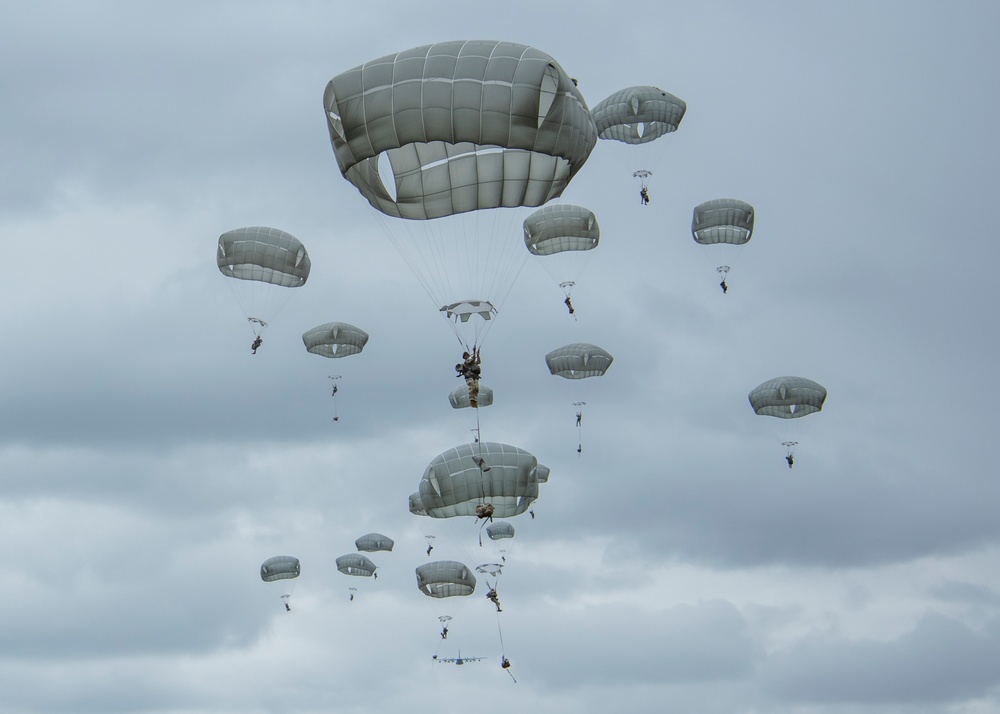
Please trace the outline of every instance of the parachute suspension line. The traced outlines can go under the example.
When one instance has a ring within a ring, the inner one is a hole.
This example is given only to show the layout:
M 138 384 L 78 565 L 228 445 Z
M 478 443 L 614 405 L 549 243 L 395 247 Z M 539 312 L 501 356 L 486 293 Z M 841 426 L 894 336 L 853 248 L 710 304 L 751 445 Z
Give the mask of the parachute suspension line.
M 497 612 L 497 625 L 498 629 L 499 639 L 501 650 L 502 661 L 506 661 L 505 648 L 501 625 L 500 623 L 499 612 Z M 508 666 L 508 668 L 505 668 L 507 672 L 511 677 L 515 684 L 516 680 L 513 676 Z
M 235 280 L 227 280 L 226 282 L 233 297 L 247 321 L 247 324 L 252 334 L 256 337 L 260 335 L 267 323 L 262 321 L 257 316 L 249 314 L 248 309 L 254 309 L 256 306 L 252 304 L 245 305 L 245 303 L 253 303 L 253 301 L 245 298 L 249 296 L 250 288 L 244 287 L 245 292 L 241 293 L 234 284 Z

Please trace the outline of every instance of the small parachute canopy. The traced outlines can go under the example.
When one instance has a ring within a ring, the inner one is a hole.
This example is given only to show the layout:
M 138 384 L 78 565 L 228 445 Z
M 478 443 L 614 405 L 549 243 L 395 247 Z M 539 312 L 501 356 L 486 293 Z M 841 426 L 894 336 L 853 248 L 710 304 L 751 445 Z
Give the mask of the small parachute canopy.
M 586 251 L 593 249 L 599 244 L 600 230 L 595 214 L 589 209 L 567 204 L 557 204 L 542 207 L 528 216 L 523 223 L 525 245 L 530 253 L 537 256 L 547 256 L 565 252 Z
M 272 582 L 280 580 L 296 578 L 300 575 L 300 563 L 298 559 L 292 556 L 281 555 L 272 557 L 264 561 L 260 571 L 261 579 L 265 582 Z
M 487 574 L 494 577 L 502 573 L 503 565 L 498 563 L 484 563 L 476 566 L 476 571 L 482 574 Z
M 538 464 L 535 470 L 536 475 L 538 483 L 547 483 L 550 473 L 550 469 L 546 465 Z
M 335 76 L 327 85 L 323 100 L 331 143 L 341 172 L 380 213 L 401 218 L 424 220 L 483 209 L 541 205 L 560 195 L 595 147 L 597 135 L 587 104 L 572 80 L 551 56 L 525 45 L 493 41 L 453 41 L 424 46 L 382 57 Z
M 475 591 L 476 583 L 476 578 L 468 567 L 458 561 L 435 561 L 417 567 L 415 571 L 418 589 L 429 597 L 440 598 L 471 595 Z
M 336 566 L 339 571 L 347 575 L 367 577 L 371 577 L 377 568 L 374 563 L 365 556 L 357 553 L 340 556 L 336 560 Z
M 814 381 L 801 377 L 785 376 L 769 380 L 759 385 L 749 393 L 748 397 L 755 414 L 786 419 L 798 418 L 820 411 L 828 394 L 826 388 Z
M 497 311 L 489 301 L 481 300 L 465 300 L 443 306 L 439 309 L 449 319 L 455 322 L 468 322 L 473 316 L 477 316 L 486 321 L 491 320 Z
M 619 90 L 596 105 L 591 111 L 600 139 L 617 141 L 635 145 L 649 143 L 666 134 L 676 131 L 686 111 L 686 103 L 677 97 L 654 86 L 635 86 Z
M 581 379 L 604 375 L 611 365 L 613 358 L 607 351 L 594 345 L 585 343 L 573 343 L 554 350 L 544 357 L 551 374 L 568 379 Z
M 449 393 L 449 401 L 453 409 L 471 408 L 468 385 L 463 382 Z M 479 407 L 483 407 L 492 406 L 494 399 L 494 391 L 489 387 L 484 385 L 480 385 L 477 403 Z
M 370 336 L 361 329 L 347 323 L 339 322 L 331 322 L 320 325 L 309 330 L 302 335 L 303 342 L 308 352 L 329 358 L 340 358 L 361 353 Z
M 696 206 L 694 210 L 691 230 L 695 241 L 704 245 L 724 244 L 733 245 L 743 245 L 751 239 L 754 225 L 754 208 L 749 203 L 736 199 L 723 198 L 711 200 Z
M 499 521 L 490 524 L 486 528 L 487 534 L 491 540 L 509 539 L 514 537 L 515 529 L 510 523 L 503 521 Z
M 284 287 L 299 287 L 305 284 L 311 269 L 311 263 L 304 245 L 295 237 L 279 229 L 264 227 L 247 227 L 228 231 L 219 237 L 217 260 L 218 268 L 224 275 L 242 280 L 258 281 Z
M 355 544 L 358 551 L 368 552 L 383 551 L 387 551 L 391 552 L 394 546 L 394 542 L 391 538 L 379 533 L 369 533 L 356 539 Z
M 494 518 L 507 518 L 523 513 L 538 496 L 537 459 L 528 452 L 513 446 L 490 442 L 458 445 L 436 456 L 427 467 L 419 484 L 417 498 L 410 497 L 410 512 L 437 518 L 476 515 L 475 507 L 487 501 L 494 506 Z M 481 458 L 488 470 L 483 470 L 477 463 Z

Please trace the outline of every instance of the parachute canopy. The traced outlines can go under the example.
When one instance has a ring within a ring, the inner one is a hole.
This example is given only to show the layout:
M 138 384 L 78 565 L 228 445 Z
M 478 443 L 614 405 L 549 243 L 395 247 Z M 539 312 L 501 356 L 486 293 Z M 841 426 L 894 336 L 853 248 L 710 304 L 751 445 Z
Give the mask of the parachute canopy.
M 484 563 L 476 566 L 476 572 L 490 575 L 494 577 L 502 573 L 503 565 L 499 563 Z
M 598 245 L 600 237 L 600 230 L 595 214 L 588 209 L 568 204 L 557 204 L 542 207 L 531 214 L 523 221 L 523 229 L 525 244 L 530 253 L 537 256 L 548 256 L 565 252 L 589 251 Z
M 379 58 L 335 76 L 327 85 L 323 100 L 331 143 L 342 173 L 380 213 L 407 219 L 428 219 L 489 208 L 541 205 L 560 194 L 594 149 L 597 133 L 584 98 L 566 72 L 548 55 L 525 45 L 493 41 L 454 41 L 427 45 Z
M 292 556 L 281 555 L 272 557 L 264 561 L 260 569 L 261 579 L 266 582 L 271 582 L 286 579 L 297 578 L 300 574 L 300 563 L 298 559 Z
M 341 322 L 331 322 L 320 325 L 309 330 L 302 335 L 303 342 L 308 352 L 329 358 L 339 358 L 357 354 L 361 352 L 369 339 L 369 335 L 361 329 L 349 324 Z
M 279 229 L 263 227 L 247 227 L 228 231 L 220 236 L 218 246 L 217 265 L 224 275 L 242 280 L 258 281 L 284 287 L 299 287 L 305 284 L 311 270 L 311 262 L 304 246 L 297 238 Z
M 371 577 L 377 568 L 374 563 L 365 556 L 357 553 L 340 556 L 336 560 L 336 567 L 340 572 L 349 575 L 367 577 Z
M 786 419 L 798 418 L 820 411 L 827 396 L 826 388 L 814 381 L 802 377 L 785 376 L 769 380 L 759 385 L 749 393 L 748 397 L 755 414 Z
M 449 401 L 453 409 L 471 408 L 468 386 L 463 382 L 449 393 Z M 477 403 L 479 407 L 486 407 L 493 404 L 494 396 L 493 390 L 489 387 L 484 385 L 480 385 Z
M 436 561 L 419 566 L 415 570 L 418 588 L 426 595 L 430 597 L 440 598 L 471 595 L 474 591 L 476 586 L 476 578 L 468 567 L 458 561 Z
M 513 446 L 488 441 L 454 447 L 435 457 L 428 466 L 419 484 L 417 493 L 410 497 L 410 511 L 416 514 L 440 518 L 463 516 L 474 516 L 476 506 L 485 502 L 494 505 L 494 518 L 505 518 L 524 513 L 538 496 L 538 464 L 536 458 L 528 452 Z M 477 464 L 481 458 L 486 471 Z
M 677 97 L 654 86 L 634 86 L 617 91 L 596 105 L 591 112 L 600 139 L 613 140 L 633 145 L 649 143 L 666 134 L 676 131 L 686 111 L 686 103 Z
M 604 375 L 611 365 L 613 358 L 608 352 L 597 346 L 585 343 L 572 343 L 552 351 L 544 357 L 551 374 L 569 379 L 580 379 Z
M 489 524 L 486 528 L 487 534 L 491 540 L 508 539 L 514 537 L 515 529 L 510 523 L 503 521 L 499 521 Z
M 742 200 L 725 198 L 710 200 L 694 208 L 691 231 L 695 241 L 704 245 L 724 244 L 733 245 L 743 245 L 751 239 L 754 225 L 754 207 Z
M 391 552 L 394 546 L 394 541 L 390 538 L 379 533 L 369 533 L 356 539 L 355 544 L 358 551 L 368 552 L 383 551 L 387 551 Z

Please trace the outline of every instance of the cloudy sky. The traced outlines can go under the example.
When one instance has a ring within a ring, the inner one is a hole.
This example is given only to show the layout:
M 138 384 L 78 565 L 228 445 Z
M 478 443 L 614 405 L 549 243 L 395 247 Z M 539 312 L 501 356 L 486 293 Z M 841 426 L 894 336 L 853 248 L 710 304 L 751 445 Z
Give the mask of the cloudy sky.
M 5 713 L 147 712 L 156 714 L 501 709 L 556 712 L 612 711 L 980 714 L 1000 710 L 1000 494 L 994 460 L 997 241 L 993 217 L 998 177 L 998 6 L 984 2 L 693 3 L 473 2 L 346 4 L 327 2 L 43 2 L 6 2 L 0 29 L 0 241 L 5 268 L 0 284 L 0 602 L 0 685 Z M 482 597 L 433 601 L 414 587 L 430 534 L 438 555 L 472 564 L 497 558 L 470 521 L 439 522 L 409 514 L 406 500 L 434 455 L 471 439 L 474 415 L 448 407 L 459 344 L 356 190 L 338 173 L 320 101 L 329 78 L 366 61 L 423 44 L 458 39 L 498 39 L 530 45 L 550 54 L 575 78 L 590 107 L 623 86 L 656 85 L 688 102 L 680 131 L 661 140 L 648 207 L 640 206 L 628 158 L 602 141 L 562 197 L 598 214 L 603 240 L 577 281 L 574 322 L 552 277 L 528 259 L 484 346 L 484 381 L 496 391 L 496 405 L 479 411 L 484 440 L 520 445 L 552 469 L 532 520 L 520 515 L 500 585 L 502 616 Z M 279 227 L 303 240 L 312 258 L 312 276 L 272 322 L 257 356 L 240 305 L 213 261 L 219 234 L 247 224 Z M 830 390 L 825 410 L 804 420 L 794 470 L 785 466 L 780 423 L 753 414 L 745 396 L 754 385 L 785 373 L 815 379 Z M 757 209 L 755 238 L 736 255 L 727 296 L 719 290 L 715 258 L 690 239 L 691 208 L 719 196 L 745 199 Z M 599 344 L 616 357 L 606 377 L 573 384 L 548 374 L 543 354 L 576 341 Z M 304 351 L 301 332 L 325 321 L 351 322 L 372 335 L 362 355 L 331 363 Z M 379 580 L 344 577 L 333 561 L 369 530 L 393 536 L 396 550 L 378 554 Z M 259 580 L 260 562 L 287 552 L 303 562 L 285 613 L 278 586 Z M 461 667 L 432 663 L 459 653 L 488 659 Z M 583 432 L 576 431 L 572 401 L 587 401 Z M 448 642 L 437 637 L 441 614 L 453 616 Z M 342 375 L 333 401 L 328 375 Z M 516 684 L 498 665 L 505 653 Z

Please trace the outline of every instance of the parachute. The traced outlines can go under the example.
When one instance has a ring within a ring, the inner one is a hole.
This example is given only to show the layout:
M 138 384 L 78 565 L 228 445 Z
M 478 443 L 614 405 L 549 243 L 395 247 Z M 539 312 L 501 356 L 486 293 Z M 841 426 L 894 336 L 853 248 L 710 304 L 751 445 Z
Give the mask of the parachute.
M 748 397 L 755 414 L 785 419 L 795 419 L 821 411 L 828 392 L 821 384 L 805 378 L 787 376 L 772 379 L 760 384 L 749 393 Z
M 475 591 L 476 583 L 476 578 L 467 566 L 457 561 L 435 561 L 417 567 L 415 571 L 418 589 L 429 597 L 440 598 L 471 595 Z
M 551 374 L 571 380 L 578 380 L 603 376 L 610 367 L 613 360 L 612 355 L 598 346 L 586 343 L 571 343 L 550 352 L 544 358 Z M 575 423 L 578 433 L 578 454 L 582 453 L 582 426 L 584 401 L 579 399 L 572 403 L 575 409 Z
M 509 539 L 514 537 L 515 530 L 512 524 L 502 521 L 498 522 L 492 523 L 486 527 L 487 534 L 491 540 Z
M 753 233 L 755 213 L 753 206 L 741 200 L 724 198 L 711 200 L 696 206 L 693 212 L 692 225 L 691 229 L 694 240 L 701 245 L 720 247 L 713 249 L 725 263 L 716 268 L 725 281 L 737 254 L 735 249 L 749 242 Z
M 339 322 L 331 322 L 317 326 L 303 333 L 302 340 L 308 352 L 329 358 L 340 358 L 361 353 L 370 336 L 362 330 L 350 324 Z
M 571 308 L 571 293 L 590 253 L 598 245 L 600 238 L 600 228 L 594 213 L 588 209 L 568 204 L 557 204 L 542 207 L 528 216 L 523 223 L 524 242 L 530 254 L 543 258 L 539 262 L 550 276 L 563 288 L 567 306 Z
M 827 396 L 826 388 L 814 381 L 802 377 L 785 376 L 769 380 L 755 387 L 748 395 L 751 406 L 757 415 L 773 417 L 783 420 L 779 431 L 783 439 L 782 444 L 786 449 L 786 457 L 789 467 L 792 466 L 795 448 L 798 444 L 801 437 L 801 431 L 798 427 L 799 420 L 803 417 L 821 411 Z
M 328 358 L 341 358 L 361 353 L 370 336 L 361 329 L 347 323 L 339 322 L 331 322 L 317 326 L 303 333 L 302 339 L 307 351 Z M 339 421 L 339 408 L 337 398 L 339 387 L 336 383 L 342 375 L 329 375 L 330 379 L 334 380 L 332 395 L 334 399 L 334 414 L 333 421 Z
M 379 533 L 369 533 L 356 539 L 355 544 L 358 551 L 368 552 L 383 551 L 387 551 L 391 552 L 394 546 L 394 541 L 386 536 Z
M 371 577 L 375 572 L 377 568 L 374 563 L 365 556 L 358 553 L 340 556 L 336 560 L 336 566 L 339 571 L 347 575 L 366 577 Z
M 488 441 L 457 446 L 435 457 L 427 467 L 415 494 L 410 497 L 410 511 L 418 515 L 425 515 L 435 518 L 447 518 L 459 516 L 476 516 L 476 506 L 485 503 L 493 504 L 495 518 L 506 518 L 523 513 L 538 496 L 539 466 L 536 458 L 528 452 L 513 446 Z M 481 458 L 483 466 L 478 465 Z
M 497 563 L 484 563 L 476 566 L 476 571 L 481 574 L 486 574 L 495 577 L 502 574 L 503 564 Z
M 260 570 L 261 579 L 265 582 L 273 582 L 298 578 L 300 574 L 300 563 L 298 559 L 292 556 L 281 555 L 269 558 L 262 563 Z M 289 587 L 281 596 L 286 611 L 291 611 L 289 601 L 291 594 Z
M 613 361 L 613 357 L 608 352 L 597 346 L 585 343 L 572 343 L 564 346 L 550 352 L 545 356 L 545 361 L 552 375 L 574 380 L 600 376 L 604 375 Z
M 265 582 L 272 582 L 280 580 L 297 578 L 300 574 L 300 563 L 298 559 L 292 556 L 275 556 L 264 561 L 260 571 L 261 579 Z
M 245 227 L 223 233 L 218 240 L 217 264 L 223 275 L 236 279 L 229 284 L 255 335 L 259 335 L 261 331 L 286 303 L 291 296 L 286 289 L 300 287 L 305 284 L 311 269 L 311 263 L 304 245 L 295 237 L 276 228 L 258 227 Z
M 631 147 L 630 166 L 635 170 L 633 174 L 642 189 L 647 189 L 651 176 L 656 169 L 664 143 L 656 140 L 677 130 L 687 108 L 686 103 L 677 97 L 654 86 L 634 86 L 617 91 L 596 105 L 591 112 L 600 139 L 620 142 Z
M 597 134 L 586 102 L 568 74 L 549 55 L 524 45 L 492 41 L 455 41 L 427 45 L 379 58 L 335 76 L 326 86 L 323 100 L 330 139 L 341 173 L 376 210 L 384 229 L 437 308 L 463 301 L 483 301 L 498 309 L 526 259 L 511 231 L 502 226 L 499 208 L 537 207 L 560 195 L 596 146 Z M 450 323 L 466 348 L 479 342 L 492 322 L 480 313 L 471 320 Z
M 449 401 L 453 409 L 471 408 L 468 385 L 463 382 L 449 393 Z M 484 385 L 480 385 L 479 390 L 477 403 L 479 407 L 486 407 L 493 404 L 494 397 L 494 393 L 492 389 Z

